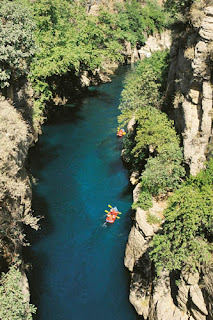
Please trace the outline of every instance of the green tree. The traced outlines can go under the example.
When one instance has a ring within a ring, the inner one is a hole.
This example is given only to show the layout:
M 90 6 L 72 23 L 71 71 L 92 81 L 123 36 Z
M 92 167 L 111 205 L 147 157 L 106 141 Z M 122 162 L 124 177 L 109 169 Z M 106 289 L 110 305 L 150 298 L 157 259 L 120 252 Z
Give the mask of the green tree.
M 36 311 L 36 307 L 30 304 L 24 296 L 22 291 L 21 284 L 21 280 L 22 276 L 20 271 L 16 263 L 15 265 L 11 266 L 9 270 L 6 274 L 3 273 L 0 280 L 0 306 L 1 304 L 0 313 L 0 319 L 3 320 L 32 320 L 32 316 Z
M 17 1 L 1 1 L 0 4 L 0 87 L 4 88 L 9 86 L 12 80 L 17 78 L 28 73 L 29 69 L 29 65 L 32 57 L 35 53 L 35 44 L 33 36 L 34 24 L 32 20 L 30 10 Z

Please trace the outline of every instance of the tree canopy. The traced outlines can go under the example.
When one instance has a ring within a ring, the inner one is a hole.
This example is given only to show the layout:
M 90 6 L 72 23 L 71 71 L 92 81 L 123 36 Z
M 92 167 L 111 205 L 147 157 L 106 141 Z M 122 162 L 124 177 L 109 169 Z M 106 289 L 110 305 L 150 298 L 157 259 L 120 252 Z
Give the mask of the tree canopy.
M 5 1 L 1 1 L 0 4 L 0 88 L 9 87 L 12 79 L 15 79 L 25 74 L 26 75 L 29 70 L 29 65 L 32 58 L 35 53 L 35 43 L 33 35 L 35 24 L 33 23 L 31 10 L 18 2 Z

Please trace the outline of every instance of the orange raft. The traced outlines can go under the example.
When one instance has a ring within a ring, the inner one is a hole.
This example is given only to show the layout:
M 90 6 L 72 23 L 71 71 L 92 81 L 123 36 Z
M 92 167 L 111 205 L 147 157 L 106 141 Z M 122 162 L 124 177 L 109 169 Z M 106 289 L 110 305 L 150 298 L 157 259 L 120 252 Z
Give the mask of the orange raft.
M 117 137 L 121 137 L 125 135 L 126 133 L 124 129 L 122 129 L 118 128 L 117 135 Z
M 114 223 L 116 219 L 119 212 L 118 211 L 117 207 L 113 207 L 115 208 L 111 208 L 107 215 L 106 220 L 106 222 L 110 223 Z

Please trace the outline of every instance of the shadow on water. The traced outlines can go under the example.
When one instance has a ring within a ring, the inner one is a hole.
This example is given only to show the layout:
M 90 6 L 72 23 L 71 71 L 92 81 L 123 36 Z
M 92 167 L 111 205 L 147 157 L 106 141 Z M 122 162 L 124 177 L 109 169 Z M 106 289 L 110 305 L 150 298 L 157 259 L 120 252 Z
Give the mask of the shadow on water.
M 46 122 L 46 124 L 52 124 L 56 123 L 58 124 L 71 123 L 75 124 L 86 119 L 82 112 L 83 109 L 85 104 L 87 103 L 89 99 L 93 98 L 98 100 L 100 104 L 103 103 L 107 105 L 109 108 L 109 106 L 113 106 L 113 99 L 110 94 L 106 92 L 98 90 L 93 87 L 92 87 L 85 93 L 74 102 L 63 106 L 56 106 L 51 109 L 50 107 L 48 114 L 48 118 Z
M 111 176 L 115 174 L 121 170 L 122 166 L 121 160 L 120 159 L 116 159 L 118 160 L 111 161 L 108 167 L 108 172 L 109 176 Z
M 29 151 L 29 156 L 28 165 L 31 169 L 32 164 L 37 173 L 37 177 L 40 182 L 41 174 L 42 170 L 50 163 L 60 157 L 60 151 L 62 150 L 62 146 L 58 145 L 51 145 L 49 144 L 45 141 L 41 141 L 32 148 Z
M 129 197 L 127 196 L 131 197 L 132 192 L 134 188 L 134 186 L 133 186 L 129 183 L 124 187 L 123 188 L 120 193 L 119 192 L 118 198 L 122 200 L 124 198 Z
M 32 251 L 30 247 L 25 247 L 23 251 L 24 256 L 25 260 L 30 266 L 27 276 L 28 276 L 30 289 L 31 300 L 35 306 L 40 306 L 40 293 L 41 288 L 40 284 L 42 284 L 44 280 L 43 266 L 48 264 L 48 258 L 47 254 L 39 252 Z M 34 245 L 39 242 L 43 240 L 46 235 L 54 232 L 54 227 L 51 219 L 49 213 L 48 206 L 47 202 L 44 197 L 39 196 L 34 190 L 33 192 L 32 207 L 34 208 L 34 212 L 36 212 L 36 216 L 42 217 L 39 222 L 40 228 L 36 231 L 29 227 L 25 227 L 25 231 L 27 235 L 27 239 L 29 243 Z M 39 320 L 39 309 L 38 307 L 36 315 L 35 314 L 32 319 Z

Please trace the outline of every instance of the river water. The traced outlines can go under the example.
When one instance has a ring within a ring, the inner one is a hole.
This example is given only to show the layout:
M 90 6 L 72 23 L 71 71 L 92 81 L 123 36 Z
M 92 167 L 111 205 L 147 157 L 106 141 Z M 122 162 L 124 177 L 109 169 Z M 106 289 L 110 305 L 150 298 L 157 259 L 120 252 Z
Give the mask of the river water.
M 33 207 L 35 214 L 45 216 L 41 221 L 41 229 L 29 235 L 31 246 L 27 252 L 28 260 L 32 262 L 33 267 L 30 276 L 30 282 L 32 294 L 32 301 L 38 308 L 36 319 L 43 320 L 133 320 L 137 319 L 135 311 L 128 301 L 129 283 L 129 274 L 123 264 L 125 247 L 131 225 L 131 212 L 132 194 L 128 179 L 128 173 L 122 163 L 120 155 L 122 146 L 122 141 L 116 137 L 118 108 L 122 84 L 126 73 L 130 71 L 130 67 L 120 67 L 112 78 L 112 82 L 94 88 L 90 88 L 91 94 L 69 107 L 65 113 L 57 115 L 43 126 L 43 133 L 35 147 L 31 151 L 29 162 L 33 176 L 37 179 L 37 183 L 33 188 Z M 113 225 L 104 226 L 105 214 L 108 204 L 115 206 L 123 213 Z

